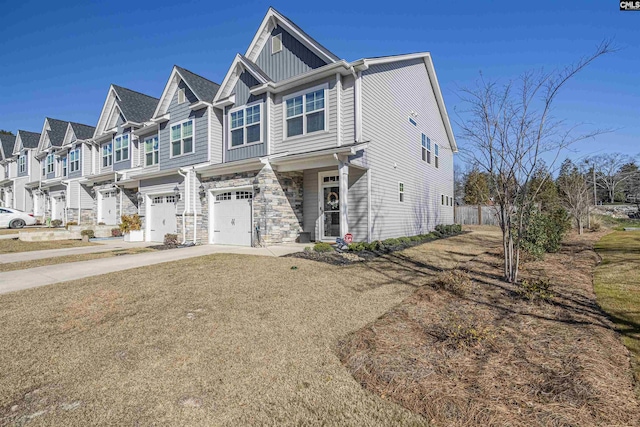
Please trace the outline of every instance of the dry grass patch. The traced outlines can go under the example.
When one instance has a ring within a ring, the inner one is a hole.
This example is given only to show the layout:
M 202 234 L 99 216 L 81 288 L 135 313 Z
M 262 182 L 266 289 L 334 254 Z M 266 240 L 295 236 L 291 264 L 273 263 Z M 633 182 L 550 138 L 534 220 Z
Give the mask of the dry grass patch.
M 634 369 L 636 380 L 640 383 L 640 232 L 630 232 L 618 231 L 607 235 L 597 242 L 595 247 L 602 260 L 595 273 L 595 289 L 600 305 L 609 314 L 617 329 L 622 335 L 624 344 L 629 348 L 634 356 Z M 640 395 L 640 386 L 637 391 Z
M 25 227 L 27 228 L 17 229 L 0 229 L 0 235 L 5 235 L 18 234 L 21 232 L 29 232 L 46 231 L 50 231 L 53 229 L 46 227 Z
M 81 254 L 46 258 L 34 260 L 0 264 L 0 272 L 5 272 L 51 265 L 84 261 L 121 256 L 128 255 L 132 255 L 154 251 L 154 249 L 148 248 L 131 248 L 129 249 L 123 249 L 105 252 Z
M 0 296 L 0 342 L 4 343 L 0 358 L 0 425 L 18 424 L 76 426 L 99 425 L 184 425 L 197 426 L 298 425 L 408 426 L 427 425 L 427 420 L 396 404 L 364 390 L 339 361 L 335 349 L 337 339 L 368 324 L 410 295 L 412 291 L 443 269 L 465 261 L 496 241 L 496 232 L 482 229 L 478 232 L 431 243 L 370 262 L 341 267 L 301 259 L 256 257 L 222 254 L 157 265 L 23 291 Z
M 640 409 L 634 395 L 628 353 L 619 340 L 610 323 L 595 301 L 591 274 L 599 259 L 592 249 L 593 242 L 603 234 L 570 237 L 559 254 L 547 255 L 544 261 L 527 263 L 522 273 L 529 284 L 525 289 L 507 284 L 500 280 L 502 260 L 497 256 L 499 250 L 481 255 L 461 265 L 464 271 L 432 277 L 409 298 L 373 323 L 343 339 L 338 347 L 341 360 L 365 388 L 422 415 L 436 426 L 517 426 L 550 425 L 556 426 L 639 425 Z M 467 273 L 474 284 L 461 292 L 450 283 L 465 283 Z M 541 276 L 549 279 L 549 285 L 537 281 Z
M 83 242 L 80 240 L 67 240 L 49 241 L 27 242 L 16 239 L 0 239 L 0 254 L 45 250 L 90 246 L 95 246 L 97 243 Z

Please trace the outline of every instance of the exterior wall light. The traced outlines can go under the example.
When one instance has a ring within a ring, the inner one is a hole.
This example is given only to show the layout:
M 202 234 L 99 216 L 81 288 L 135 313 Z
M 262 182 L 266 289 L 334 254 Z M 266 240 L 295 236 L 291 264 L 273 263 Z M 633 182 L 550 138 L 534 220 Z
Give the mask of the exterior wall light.
M 207 198 L 206 197 L 206 190 L 203 184 L 202 183 L 199 187 L 199 194 L 201 199 Z
M 178 186 L 177 186 L 173 189 L 176 200 L 180 200 L 181 198 L 180 190 Z

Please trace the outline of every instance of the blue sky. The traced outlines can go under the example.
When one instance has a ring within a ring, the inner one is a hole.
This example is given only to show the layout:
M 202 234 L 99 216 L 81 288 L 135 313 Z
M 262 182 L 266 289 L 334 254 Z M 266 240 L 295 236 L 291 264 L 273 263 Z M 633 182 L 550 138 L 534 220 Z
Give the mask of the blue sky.
M 555 114 L 571 123 L 586 123 L 590 126 L 616 130 L 574 147 L 573 157 L 607 151 L 617 151 L 632 155 L 640 154 L 640 12 L 621 12 L 617 1 L 609 0 L 571 2 L 455 1 L 390 2 L 356 1 L 318 4 L 296 1 L 253 2 L 173 1 L 122 1 L 10 2 L 3 0 L 3 23 L 0 27 L 0 129 L 40 131 L 45 116 L 95 125 L 111 82 L 159 97 L 174 63 L 221 83 L 236 52 L 244 53 L 268 7 L 272 5 L 340 57 L 351 60 L 367 57 L 422 51 L 431 51 L 450 116 L 455 120 L 455 107 L 461 108 L 458 92 L 460 88 L 474 85 L 480 71 L 488 78 L 504 81 L 518 77 L 524 71 L 543 67 L 548 70 L 566 65 L 593 51 L 602 39 L 613 39 L 620 51 L 597 61 L 569 84 L 559 98 Z

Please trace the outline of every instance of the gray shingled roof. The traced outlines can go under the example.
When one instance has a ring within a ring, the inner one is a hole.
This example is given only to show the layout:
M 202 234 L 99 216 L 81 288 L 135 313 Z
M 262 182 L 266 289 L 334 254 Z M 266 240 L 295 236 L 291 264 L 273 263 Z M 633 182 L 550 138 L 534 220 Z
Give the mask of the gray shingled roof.
M 194 73 L 176 65 L 175 66 L 187 84 L 192 90 L 197 98 L 201 101 L 211 102 L 215 96 L 220 87 L 220 85 Z
M 0 159 L 1 160 L 5 159 L 12 156 L 12 154 L 15 142 L 15 135 L 0 134 L 0 147 L 3 155 Z
M 32 132 L 21 130 L 18 131 L 24 148 L 29 149 L 34 148 L 38 148 L 40 138 L 41 134 L 39 133 Z
M 92 138 L 95 131 L 95 127 L 78 123 L 70 122 L 70 124 L 74 132 L 77 139 L 80 140 L 86 140 Z
M 159 101 L 158 99 L 141 93 L 137 92 L 115 85 L 113 85 L 119 98 L 118 104 L 122 111 L 126 120 L 138 123 L 142 123 L 149 120 L 153 115 Z
M 47 131 L 51 145 L 54 147 L 58 147 L 62 146 L 66 132 L 67 128 L 69 122 L 50 118 L 46 118 L 47 121 L 51 129 Z

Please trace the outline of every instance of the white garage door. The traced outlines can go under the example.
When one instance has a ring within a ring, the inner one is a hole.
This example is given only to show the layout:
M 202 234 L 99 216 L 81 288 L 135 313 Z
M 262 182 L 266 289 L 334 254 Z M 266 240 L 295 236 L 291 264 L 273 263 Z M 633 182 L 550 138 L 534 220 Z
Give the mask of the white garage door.
M 63 218 L 64 199 L 60 197 L 51 197 L 51 219 L 54 220 L 62 220 Z
M 253 193 L 250 191 L 231 191 L 214 195 L 213 218 L 213 243 L 221 244 L 251 246 L 252 236 L 251 205 Z
M 103 222 L 107 225 L 118 225 L 117 204 L 117 195 L 116 191 L 108 191 L 101 193 L 101 213 L 99 222 Z
M 147 240 L 160 242 L 164 241 L 165 234 L 177 234 L 176 209 L 176 195 L 162 195 L 160 196 L 152 196 L 148 214 L 149 226 L 149 239 Z

